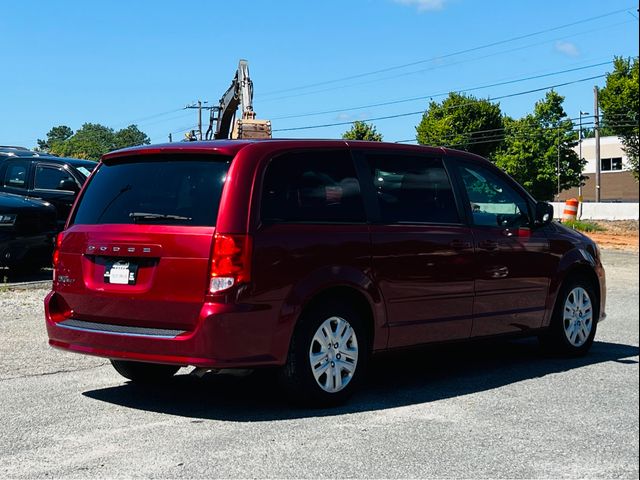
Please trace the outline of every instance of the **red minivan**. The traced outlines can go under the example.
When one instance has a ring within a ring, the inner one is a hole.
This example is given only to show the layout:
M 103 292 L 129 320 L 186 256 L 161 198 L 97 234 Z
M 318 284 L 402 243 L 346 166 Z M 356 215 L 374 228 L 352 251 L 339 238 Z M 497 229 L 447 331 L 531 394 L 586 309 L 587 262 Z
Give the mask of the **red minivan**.
M 53 291 L 45 298 L 46 324 L 52 347 L 109 358 L 118 373 L 135 382 L 157 382 L 170 377 L 183 365 L 215 370 L 278 367 L 279 378 L 294 398 L 318 404 L 335 404 L 347 398 L 363 376 L 371 354 L 414 345 L 502 335 L 537 335 L 543 343 L 569 355 L 585 354 L 592 344 L 598 321 L 605 317 L 605 277 L 598 248 L 592 240 L 553 221 L 552 206 L 534 200 L 523 188 L 485 159 L 463 152 L 441 148 L 340 140 L 274 140 L 177 143 L 126 149 L 106 154 L 80 193 L 55 249 Z

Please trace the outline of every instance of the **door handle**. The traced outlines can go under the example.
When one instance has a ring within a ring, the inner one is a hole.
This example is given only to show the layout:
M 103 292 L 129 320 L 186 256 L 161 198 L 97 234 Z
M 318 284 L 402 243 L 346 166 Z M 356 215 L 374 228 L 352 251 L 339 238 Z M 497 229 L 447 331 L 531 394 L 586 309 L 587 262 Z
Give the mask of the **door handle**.
M 490 278 L 497 279 L 505 278 L 509 275 L 509 271 L 508 267 L 504 266 L 495 266 L 488 269 L 487 272 L 488 273 Z
M 466 241 L 457 239 L 450 242 L 450 247 L 454 249 L 459 250 L 470 248 L 472 247 L 471 242 Z

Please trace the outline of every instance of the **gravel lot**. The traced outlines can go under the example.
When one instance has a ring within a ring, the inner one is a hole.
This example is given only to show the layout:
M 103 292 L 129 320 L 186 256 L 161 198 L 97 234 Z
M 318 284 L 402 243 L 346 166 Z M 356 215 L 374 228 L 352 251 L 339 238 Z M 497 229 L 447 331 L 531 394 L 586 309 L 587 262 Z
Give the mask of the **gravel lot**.
M 47 347 L 42 304 L 46 289 L 12 289 L 0 286 L 0 423 L 0 478 L 173 477 L 331 477 L 638 478 L 638 253 L 604 251 L 609 288 L 607 321 L 601 324 L 592 351 L 586 358 L 569 360 L 542 356 L 534 340 L 473 344 L 377 357 L 364 390 L 345 406 L 334 410 L 302 410 L 290 408 L 266 374 L 239 379 L 209 375 L 200 380 L 182 373 L 167 388 L 143 391 L 126 383 L 103 359 L 60 352 Z

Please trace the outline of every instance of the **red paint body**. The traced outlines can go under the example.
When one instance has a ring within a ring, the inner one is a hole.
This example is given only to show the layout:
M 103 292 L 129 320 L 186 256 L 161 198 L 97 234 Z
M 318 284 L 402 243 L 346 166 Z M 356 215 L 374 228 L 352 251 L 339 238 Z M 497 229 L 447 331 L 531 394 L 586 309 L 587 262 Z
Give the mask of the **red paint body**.
M 556 295 L 565 276 L 578 267 L 600 284 L 600 312 L 603 319 L 605 300 L 604 272 L 595 245 L 586 237 L 555 223 L 531 229 L 474 228 L 466 218 L 458 225 L 391 225 L 373 221 L 359 224 L 260 224 L 260 203 L 263 173 L 271 158 L 285 152 L 324 149 L 338 149 L 351 152 L 354 159 L 367 152 L 404 153 L 442 158 L 449 163 L 461 158 L 495 168 L 479 157 L 451 150 L 366 142 L 273 140 L 269 141 L 225 141 L 182 143 L 128 149 L 107 154 L 102 161 L 117 162 L 119 157 L 177 153 L 222 154 L 233 158 L 222 194 L 216 227 L 144 225 L 67 225 L 59 250 L 59 258 L 52 292 L 45 299 L 46 324 L 51 346 L 111 358 L 218 368 L 249 367 L 284 364 L 293 330 L 304 307 L 321 293 L 338 286 L 362 298 L 370 311 L 374 352 L 396 347 L 513 333 L 533 333 L 548 326 Z M 251 280 L 218 295 L 207 294 L 214 234 L 248 235 L 252 241 Z M 104 283 L 105 268 L 87 248 L 103 248 L 113 258 L 134 256 L 140 265 L 135 286 Z M 71 317 L 99 324 L 184 331 L 173 339 L 68 329 L 57 325 Z M 500 172 L 496 173 L 534 202 L 518 185 Z

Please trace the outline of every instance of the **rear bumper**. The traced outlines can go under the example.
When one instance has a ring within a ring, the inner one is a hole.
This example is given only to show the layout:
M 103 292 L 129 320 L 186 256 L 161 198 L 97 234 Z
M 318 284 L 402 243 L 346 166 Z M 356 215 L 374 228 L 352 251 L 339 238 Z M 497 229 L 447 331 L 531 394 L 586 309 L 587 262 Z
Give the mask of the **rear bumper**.
M 71 321 L 56 312 L 55 292 L 51 292 L 45 299 L 45 319 L 50 346 L 64 350 L 107 358 L 165 364 L 214 368 L 249 368 L 284 364 L 282 352 L 287 350 L 276 342 L 278 327 L 277 319 L 270 310 L 249 305 L 236 305 L 207 303 L 203 304 L 196 327 L 190 331 L 178 331 L 168 334 L 166 329 L 156 329 L 162 334 L 156 335 L 153 329 L 138 329 L 132 327 L 116 329 L 116 325 L 105 323 L 102 329 L 99 323 L 76 320 Z

